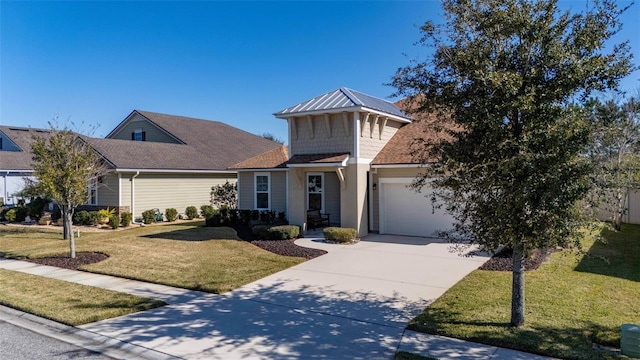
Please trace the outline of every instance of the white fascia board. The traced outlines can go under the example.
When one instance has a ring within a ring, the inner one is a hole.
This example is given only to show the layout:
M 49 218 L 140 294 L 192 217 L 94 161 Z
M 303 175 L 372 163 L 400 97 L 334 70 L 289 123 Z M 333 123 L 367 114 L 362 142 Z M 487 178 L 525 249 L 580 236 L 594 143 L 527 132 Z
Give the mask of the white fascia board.
M 126 172 L 128 173 L 132 172 L 149 173 L 184 173 L 186 174 L 199 173 L 226 174 L 234 174 L 238 172 L 235 170 L 188 170 L 166 169 L 134 169 L 118 168 L 114 171 L 117 173 L 122 173 Z
M 285 120 L 292 117 L 301 117 L 309 115 L 309 116 L 314 115 L 331 114 L 335 113 L 337 114 L 345 112 L 361 111 L 364 109 L 360 106 L 351 106 L 353 107 L 337 108 L 333 109 L 315 110 L 299 112 L 282 114 L 277 113 L 273 114 L 276 118 L 285 119 Z
M 342 162 L 321 163 L 317 163 L 309 164 L 311 163 L 299 164 L 288 164 L 287 166 L 290 168 L 308 168 L 329 167 L 342 167 L 346 166 L 347 162 L 346 160 Z
M 406 123 L 410 123 L 413 121 L 410 119 L 394 115 L 388 113 L 373 109 L 364 107 L 360 108 L 363 109 L 360 111 L 364 111 L 368 112 L 392 119 L 401 122 Z
M 423 164 L 381 164 L 379 165 L 371 165 L 372 168 L 416 168 L 425 167 L 425 165 Z
M 27 170 L 7 169 L 0 169 L 0 173 L 32 173 L 35 171 L 31 170 Z
M 289 169 L 285 168 L 254 168 L 252 169 L 235 169 L 235 171 L 240 172 L 270 172 L 285 171 L 289 171 Z

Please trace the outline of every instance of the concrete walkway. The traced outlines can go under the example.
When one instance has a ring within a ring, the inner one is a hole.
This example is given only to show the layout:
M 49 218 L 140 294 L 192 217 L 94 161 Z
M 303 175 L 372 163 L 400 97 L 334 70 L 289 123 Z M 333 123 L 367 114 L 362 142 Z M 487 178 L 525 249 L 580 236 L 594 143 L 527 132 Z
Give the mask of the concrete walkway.
M 297 240 L 298 245 L 328 250 L 328 254 L 277 273 L 222 295 L 216 295 L 100 275 L 49 267 L 18 261 L 0 259 L 0 267 L 162 300 L 170 304 L 164 307 L 81 326 L 82 330 L 180 358 L 189 359 L 391 359 L 398 350 L 439 358 L 474 359 L 543 359 L 538 356 L 436 336 L 412 332 L 404 329 L 408 321 L 458 281 L 487 260 L 486 256 L 461 257 L 449 251 L 450 245 L 433 239 L 393 236 L 370 235 L 355 245 L 327 244 L 313 237 Z

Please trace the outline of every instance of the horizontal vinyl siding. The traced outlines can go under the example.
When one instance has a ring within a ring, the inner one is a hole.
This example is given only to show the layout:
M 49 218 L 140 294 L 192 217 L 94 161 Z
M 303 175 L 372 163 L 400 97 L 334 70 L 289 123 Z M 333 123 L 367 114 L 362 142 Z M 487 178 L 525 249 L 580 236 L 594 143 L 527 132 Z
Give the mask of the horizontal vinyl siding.
M 210 204 L 210 199 L 211 187 L 215 185 L 223 184 L 227 181 L 235 183 L 236 179 L 235 174 L 224 175 L 198 174 L 189 175 L 173 174 L 140 174 L 135 180 L 135 217 L 140 217 L 143 211 L 156 208 L 163 212 L 168 208 L 174 208 L 183 215 L 187 206 L 194 206 L 198 208 L 202 205 Z
M 239 176 L 239 198 L 238 209 L 254 209 L 254 172 L 240 172 L 238 176 Z
M 140 128 L 145 132 L 145 141 L 171 143 L 179 143 L 179 142 L 141 116 L 136 114 L 130 122 L 116 133 L 111 136 L 110 138 L 126 140 L 131 140 L 131 133 Z
M 286 201 L 287 201 L 286 196 L 287 192 L 286 187 L 286 172 L 271 172 L 271 210 L 278 212 L 285 212 L 285 214 L 287 210 Z
M 120 183 L 121 189 L 121 206 L 129 206 L 130 208 L 131 202 L 131 180 L 130 180 L 132 175 L 124 174 L 122 174 Z
M 98 205 L 102 206 L 117 207 L 118 205 L 118 175 L 114 173 L 110 173 L 102 177 L 102 182 L 98 188 Z

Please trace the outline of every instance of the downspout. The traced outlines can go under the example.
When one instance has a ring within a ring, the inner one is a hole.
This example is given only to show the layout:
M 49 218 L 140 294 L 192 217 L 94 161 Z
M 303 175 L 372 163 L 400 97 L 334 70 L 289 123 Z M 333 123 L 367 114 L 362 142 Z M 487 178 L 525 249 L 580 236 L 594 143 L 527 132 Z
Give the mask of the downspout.
M 136 174 L 132 176 L 130 180 L 131 182 L 131 204 L 132 223 L 138 223 L 136 222 L 135 213 L 135 192 L 134 179 L 139 175 L 139 171 L 136 171 Z
M 5 171 L 3 177 L 3 193 L 2 195 L 4 204 L 0 204 L 1 205 L 7 204 L 7 181 L 8 171 Z

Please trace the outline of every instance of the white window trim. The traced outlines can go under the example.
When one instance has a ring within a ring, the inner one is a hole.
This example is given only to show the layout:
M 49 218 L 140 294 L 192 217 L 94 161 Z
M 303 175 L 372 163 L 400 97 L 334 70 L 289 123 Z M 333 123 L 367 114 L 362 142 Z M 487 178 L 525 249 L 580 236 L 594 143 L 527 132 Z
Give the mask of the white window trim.
M 308 187 L 309 181 L 309 176 L 320 176 L 321 178 L 322 185 L 321 200 L 321 210 L 320 208 L 321 213 L 324 213 L 326 208 L 325 205 L 325 198 L 326 188 L 325 177 L 323 172 L 308 172 L 306 175 L 306 185 L 305 183 L 306 191 L 305 189 L 306 195 L 306 205 L 307 210 L 311 210 L 309 208 L 309 185 Z
M 272 187 L 270 173 L 268 172 L 257 172 L 255 173 L 254 174 L 254 209 L 259 210 L 271 210 L 271 189 Z M 268 189 L 266 192 L 262 191 L 258 192 L 257 187 L 257 177 L 259 176 L 265 176 L 267 177 L 268 185 Z M 268 199 L 268 207 L 266 208 L 258 208 L 257 194 L 259 193 L 267 193 Z
M 98 179 L 94 178 L 89 181 L 88 188 L 88 192 L 87 205 L 98 205 Z M 92 189 L 95 193 L 95 201 L 91 201 L 92 195 L 91 197 Z

